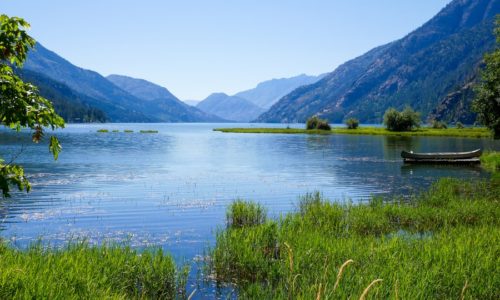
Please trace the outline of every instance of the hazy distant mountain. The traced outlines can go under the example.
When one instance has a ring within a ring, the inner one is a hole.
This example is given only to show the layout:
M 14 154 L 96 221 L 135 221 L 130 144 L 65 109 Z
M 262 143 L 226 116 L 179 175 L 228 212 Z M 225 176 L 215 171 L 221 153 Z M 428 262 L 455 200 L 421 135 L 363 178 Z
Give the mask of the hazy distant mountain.
M 197 107 L 198 108 L 205 112 L 216 115 L 224 119 L 239 122 L 248 122 L 253 120 L 263 113 L 264 109 L 243 98 L 235 96 L 229 96 L 224 93 L 214 93 L 209 96 L 198 104 Z
M 493 34 L 494 16 L 500 12 L 500 0 L 454 0 L 433 18 L 422 26 L 402 39 L 374 49 L 363 55 L 345 63 L 316 83 L 299 88 L 282 98 L 270 110 L 259 117 L 258 121 L 271 122 L 302 122 L 312 115 L 317 114 L 334 122 L 339 122 L 348 117 L 356 117 L 365 122 L 380 122 L 386 109 L 391 106 L 401 109 L 408 104 L 422 113 L 424 118 L 439 105 L 446 105 L 445 97 L 465 85 L 477 71 L 484 53 L 493 49 L 495 40 Z M 447 103 L 457 103 L 452 100 Z M 466 101 L 470 103 L 470 96 Z
M 109 121 L 118 122 L 191 122 L 220 121 L 221 119 L 214 116 L 210 116 L 181 102 L 165 89 L 145 81 L 122 78 L 121 87 L 93 71 L 80 68 L 72 64 L 55 53 L 37 43 L 34 50 L 30 51 L 28 58 L 23 68 L 41 74 L 55 81 L 63 83 L 73 90 L 92 99 L 92 106 L 104 112 Z M 160 98 L 153 99 L 156 95 Z
M 182 100 L 185 104 L 195 107 L 202 101 L 199 100 Z
M 270 80 L 259 83 L 255 88 L 240 92 L 234 95 L 248 100 L 256 105 L 265 109 L 269 108 L 281 98 L 292 91 L 301 86 L 311 84 L 317 81 L 327 74 L 323 74 L 318 76 L 311 76 L 303 74 L 294 77 L 275 79 Z
M 16 69 L 16 73 L 25 81 L 34 84 L 38 89 L 41 95 L 49 100 L 53 103 L 55 111 L 69 123 L 94 122 L 105 122 L 107 119 L 106 114 L 101 110 L 93 107 L 99 103 L 99 100 L 93 98 L 75 91 L 63 83 L 54 80 L 42 74 L 26 69 Z
M 178 99 L 165 88 L 150 82 L 142 79 L 138 79 L 121 75 L 109 75 L 107 79 L 125 91 L 138 98 L 145 101 L 144 113 L 155 117 L 165 122 L 215 122 L 224 121 L 222 118 L 206 113 L 194 107 L 188 105 Z

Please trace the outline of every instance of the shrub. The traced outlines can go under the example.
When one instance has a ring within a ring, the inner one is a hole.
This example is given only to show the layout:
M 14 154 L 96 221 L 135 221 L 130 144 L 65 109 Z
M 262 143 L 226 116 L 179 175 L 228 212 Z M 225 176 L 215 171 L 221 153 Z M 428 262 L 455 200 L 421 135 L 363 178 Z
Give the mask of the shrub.
M 359 125 L 359 120 L 355 118 L 350 118 L 346 120 L 346 124 L 348 129 L 357 129 Z
M 316 129 L 318 124 L 319 118 L 316 116 L 312 116 L 314 117 L 309 118 L 306 123 L 306 129 L 309 130 Z
M 331 126 L 329 124 L 327 120 L 320 119 L 317 125 L 316 129 L 321 130 L 331 130 Z
M 455 126 L 456 126 L 457 129 L 463 129 L 464 127 L 464 125 L 460 122 L 456 122 Z
M 433 120 L 431 125 L 433 129 L 447 129 L 447 125 L 446 123 L 441 121 Z
M 384 123 L 389 131 L 411 131 L 414 127 L 419 127 L 420 123 L 420 115 L 411 108 L 407 107 L 401 112 L 400 112 L 393 108 L 389 108 L 384 115 Z
M 235 200 L 228 208 L 226 214 L 226 220 L 228 228 L 240 228 L 250 226 L 254 226 L 262 224 L 266 221 L 266 217 L 267 213 L 265 208 L 260 205 L 260 204 L 253 202 L 241 200 Z
M 314 117 L 309 118 L 306 123 L 306 129 L 309 130 L 317 129 L 320 130 L 331 130 L 331 126 L 329 124 L 327 120 L 321 119 L 316 116 L 312 116 Z

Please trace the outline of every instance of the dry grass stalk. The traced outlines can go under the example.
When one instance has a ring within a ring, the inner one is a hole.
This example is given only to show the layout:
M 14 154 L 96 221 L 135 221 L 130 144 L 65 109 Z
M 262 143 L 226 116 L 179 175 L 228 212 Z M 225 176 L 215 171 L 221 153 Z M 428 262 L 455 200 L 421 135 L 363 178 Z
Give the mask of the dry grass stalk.
M 320 282 L 316 298 L 316 300 L 320 300 L 321 297 L 322 285 Z
M 197 290 L 198 289 L 194 289 L 190 294 L 187 299 L 190 300 L 192 299 L 195 294 Z
M 336 281 L 333 289 L 334 291 L 336 290 L 338 286 L 343 273 L 346 266 L 354 262 L 352 259 L 350 259 L 348 260 L 342 264 L 337 275 Z
M 290 273 L 293 273 L 293 251 L 290 245 L 286 242 L 284 242 L 284 244 L 286 247 L 288 252 L 290 268 Z
M 364 300 L 366 297 L 369 291 L 372 287 L 374 285 L 379 282 L 380 282 L 384 281 L 381 279 L 377 279 L 373 281 L 365 288 L 365 289 L 359 299 L 360 300 Z
M 468 287 L 468 280 L 466 280 L 461 293 L 461 300 L 463 300 L 465 298 L 465 294 L 466 290 Z

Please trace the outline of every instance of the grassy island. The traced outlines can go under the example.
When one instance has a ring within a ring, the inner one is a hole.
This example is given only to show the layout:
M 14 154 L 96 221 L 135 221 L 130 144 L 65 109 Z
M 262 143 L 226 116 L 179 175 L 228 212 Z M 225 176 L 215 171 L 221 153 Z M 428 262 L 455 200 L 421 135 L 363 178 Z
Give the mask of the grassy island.
M 378 127 L 360 127 L 353 129 L 335 127 L 330 130 L 313 130 L 290 128 L 216 128 L 212 130 L 228 133 L 257 133 L 280 134 L 320 134 L 324 135 L 333 134 L 373 135 L 407 136 L 438 136 L 461 137 L 484 138 L 491 137 L 491 132 L 486 128 L 481 127 L 467 128 L 460 128 L 437 129 L 425 127 L 420 128 L 409 131 L 390 131 L 384 128 Z

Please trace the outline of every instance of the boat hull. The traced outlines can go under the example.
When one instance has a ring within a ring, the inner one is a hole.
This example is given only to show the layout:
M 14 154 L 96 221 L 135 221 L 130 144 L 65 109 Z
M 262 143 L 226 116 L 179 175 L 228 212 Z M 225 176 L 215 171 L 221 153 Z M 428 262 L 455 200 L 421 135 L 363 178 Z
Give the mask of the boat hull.
M 455 160 L 474 159 L 478 159 L 483 152 L 479 149 L 467 152 L 454 152 L 432 153 L 415 153 L 404 151 L 401 152 L 401 157 L 405 159 L 416 160 Z

